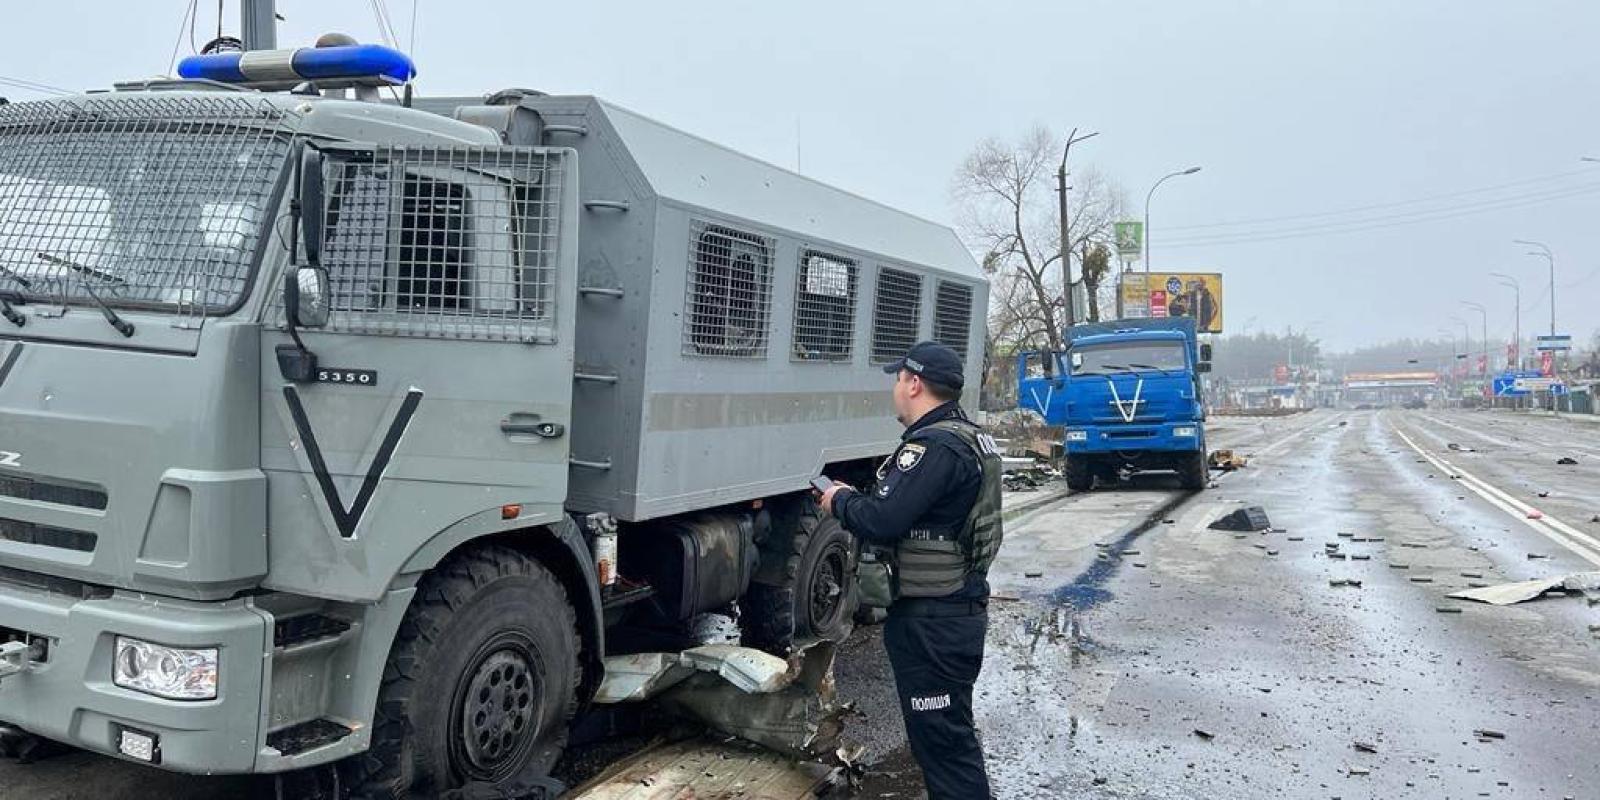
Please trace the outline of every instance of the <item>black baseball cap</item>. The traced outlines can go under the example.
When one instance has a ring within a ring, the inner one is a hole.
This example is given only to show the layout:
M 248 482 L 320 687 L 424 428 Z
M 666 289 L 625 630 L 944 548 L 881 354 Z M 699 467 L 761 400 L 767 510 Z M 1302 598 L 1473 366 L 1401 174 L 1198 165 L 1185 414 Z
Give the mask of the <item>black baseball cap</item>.
M 926 380 L 958 390 L 964 387 L 964 374 L 961 360 L 954 350 L 945 345 L 930 341 L 924 341 L 912 346 L 904 356 L 888 364 L 883 368 L 885 373 L 894 374 L 903 369 L 911 372 Z

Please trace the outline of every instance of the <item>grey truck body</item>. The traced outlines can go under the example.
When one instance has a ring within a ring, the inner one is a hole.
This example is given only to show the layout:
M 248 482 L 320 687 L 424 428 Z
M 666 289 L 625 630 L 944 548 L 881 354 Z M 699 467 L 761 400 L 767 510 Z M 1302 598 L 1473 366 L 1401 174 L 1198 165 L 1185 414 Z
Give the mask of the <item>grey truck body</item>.
M 277 772 L 336 760 L 366 748 L 384 662 L 420 577 L 455 550 L 482 541 L 512 542 L 537 555 L 567 586 L 585 642 L 586 691 L 592 691 L 604 650 L 600 593 L 580 518 L 598 511 L 624 523 L 624 535 L 649 535 L 651 522 L 798 491 L 826 466 L 886 454 L 898 437 L 880 364 L 910 341 L 940 337 L 968 354 L 969 386 L 978 386 L 987 285 L 952 231 L 747 157 L 592 98 L 521 94 L 392 105 L 174 83 L 0 108 L 0 263 L 32 285 L 0 280 L 25 325 L 0 322 L 0 641 L 30 645 L 23 669 L 0 679 L 0 723 L 109 754 L 123 726 L 160 734 L 162 767 L 191 772 Z M 325 154 L 331 204 L 322 256 L 335 288 L 329 325 L 300 333 L 324 370 L 315 383 L 286 382 L 274 353 L 288 342 L 281 291 L 291 258 L 292 152 L 308 143 Z M 114 637 L 221 650 L 217 700 L 169 701 L 112 685 Z M 98 295 L 135 331 L 123 336 L 95 305 Z

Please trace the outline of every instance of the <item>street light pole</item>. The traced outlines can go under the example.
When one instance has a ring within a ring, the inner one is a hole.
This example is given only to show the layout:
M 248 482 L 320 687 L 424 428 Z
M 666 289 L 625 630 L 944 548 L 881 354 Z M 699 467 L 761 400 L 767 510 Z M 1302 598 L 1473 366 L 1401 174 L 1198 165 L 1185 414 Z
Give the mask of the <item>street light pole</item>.
M 1063 307 L 1065 314 L 1065 324 L 1068 329 L 1075 323 L 1075 311 L 1073 301 L 1070 262 L 1071 247 L 1067 178 L 1067 160 L 1072 144 L 1095 137 L 1099 132 L 1091 132 L 1081 137 L 1077 136 L 1077 128 L 1073 128 L 1063 149 L 1063 156 L 1057 173 L 1058 187 L 1059 225 L 1060 241 L 1059 254 L 1063 278 Z
M 1544 257 L 1549 265 L 1550 320 L 1550 334 L 1553 338 L 1556 334 L 1556 326 L 1555 317 L 1556 303 L 1554 261 L 1553 254 L 1550 248 L 1545 243 L 1529 240 L 1514 240 L 1514 243 L 1537 247 L 1538 251 L 1529 252 L 1528 255 L 1536 255 Z
M 1475 309 L 1480 313 L 1482 322 L 1482 358 L 1479 371 L 1481 377 L 1487 378 L 1488 364 L 1487 314 L 1487 308 L 1481 304 L 1471 301 L 1461 301 L 1462 304 Z
M 1514 289 L 1515 315 L 1514 333 L 1515 351 L 1515 365 L 1509 367 L 1520 371 L 1522 367 L 1522 343 L 1520 333 L 1520 283 L 1512 276 L 1504 273 L 1490 272 L 1491 276 L 1501 278 L 1500 284 Z
M 1201 170 L 1201 166 L 1195 166 L 1167 174 L 1156 182 L 1148 192 L 1144 209 L 1144 245 L 1143 250 L 1145 273 L 1147 279 L 1150 272 L 1150 240 L 1151 236 L 1150 219 L 1150 206 L 1151 200 L 1157 188 L 1171 178 L 1195 174 Z

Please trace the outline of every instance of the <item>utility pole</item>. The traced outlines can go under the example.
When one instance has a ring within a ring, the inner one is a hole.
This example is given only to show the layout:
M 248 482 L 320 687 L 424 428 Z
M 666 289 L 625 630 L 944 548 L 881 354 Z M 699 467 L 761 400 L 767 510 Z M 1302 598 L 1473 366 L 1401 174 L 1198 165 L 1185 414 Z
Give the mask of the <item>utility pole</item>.
M 241 0 L 241 37 L 245 50 L 269 50 L 276 49 L 276 23 L 275 0 Z
M 1069 135 L 1063 150 L 1063 156 L 1057 173 L 1058 185 L 1059 228 L 1060 236 L 1059 256 L 1063 277 L 1063 307 L 1065 315 L 1065 327 L 1070 328 L 1075 322 L 1076 317 L 1073 300 L 1070 263 L 1071 247 L 1069 207 L 1067 179 L 1067 161 L 1071 145 L 1095 137 L 1099 132 L 1092 132 L 1080 137 L 1075 127 Z
M 1515 365 L 1508 364 L 1508 368 L 1522 370 L 1522 342 L 1520 332 L 1520 284 L 1514 277 L 1507 274 L 1491 271 L 1491 275 L 1502 279 L 1500 284 L 1514 289 L 1515 315 L 1514 333 L 1515 351 Z

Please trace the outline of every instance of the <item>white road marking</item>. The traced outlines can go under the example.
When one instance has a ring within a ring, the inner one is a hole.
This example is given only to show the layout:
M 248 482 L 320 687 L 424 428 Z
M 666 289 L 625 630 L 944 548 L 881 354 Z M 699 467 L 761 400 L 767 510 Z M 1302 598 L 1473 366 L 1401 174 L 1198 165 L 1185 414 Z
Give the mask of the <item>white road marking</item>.
M 1537 510 L 1487 482 L 1462 470 L 1450 462 L 1426 451 L 1396 426 L 1391 423 L 1394 432 L 1416 452 L 1446 474 L 1458 476 L 1457 482 L 1481 498 L 1592 564 L 1600 567 L 1600 541 L 1540 510 L 1541 519 L 1532 519 L 1527 516 Z
M 1514 443 L 1476 430 L 1471 429 L 1428 415 L 1419 415 L 1424 419 L 1434 423 L 1478 438 L 1504 448 L 1515 448 L 1518 446 Z
M 1253 458 L 1265 457 L 1273 454 L 1296 439 L 1314 430 L 1318 430 L 1325 425 L 1329 427 L 1337 427 L 1339 422 L 1346 419 L 1347 415 L 1341 414 L 1327 420 L 1313 423 L 1309 423 L 1251 454 Z

